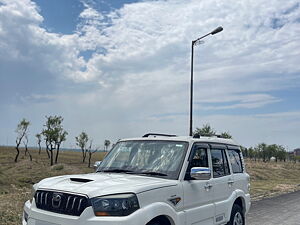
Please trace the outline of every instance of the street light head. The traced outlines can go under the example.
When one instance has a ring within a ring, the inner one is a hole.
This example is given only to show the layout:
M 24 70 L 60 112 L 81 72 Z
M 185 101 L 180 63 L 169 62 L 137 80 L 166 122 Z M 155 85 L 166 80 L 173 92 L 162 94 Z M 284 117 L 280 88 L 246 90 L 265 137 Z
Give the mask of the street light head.
M 213 35 L 218 33 L 222 31 L 223 29 L 220 25 L 219 27 L 212 31 L 211 34 Z

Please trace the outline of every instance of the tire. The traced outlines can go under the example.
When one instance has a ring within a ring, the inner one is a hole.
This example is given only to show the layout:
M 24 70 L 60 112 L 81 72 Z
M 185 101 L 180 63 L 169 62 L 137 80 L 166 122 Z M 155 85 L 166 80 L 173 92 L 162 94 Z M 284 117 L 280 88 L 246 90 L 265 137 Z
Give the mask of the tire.
M 170 222 L 165 219 L 157 219 L 153 220 L 146 224 L 149 225 L 171 225 Z
M 230 220 L 227 224 L 228 225 L 245 225 L 245 219 L 244 214 L 241 207 L 239 205 L 235 204 L 234 203 L 232 210 Z

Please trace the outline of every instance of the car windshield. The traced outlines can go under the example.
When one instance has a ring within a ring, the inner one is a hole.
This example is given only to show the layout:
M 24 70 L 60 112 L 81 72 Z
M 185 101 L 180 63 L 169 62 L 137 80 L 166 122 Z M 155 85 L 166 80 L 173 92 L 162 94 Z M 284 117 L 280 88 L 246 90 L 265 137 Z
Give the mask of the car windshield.
M 126 173 L 143 175 L 150 176 L 155 176 L 163 178 L 173 179 L 177 179 L 179 175 L 183 160 L 187 149 L 188 143 L 184 142 L 174 141 L 121 141 L 115 145 L 115 146 L 108 154 L 104 159 L 99 168 L 97 172 L 105 172 Z

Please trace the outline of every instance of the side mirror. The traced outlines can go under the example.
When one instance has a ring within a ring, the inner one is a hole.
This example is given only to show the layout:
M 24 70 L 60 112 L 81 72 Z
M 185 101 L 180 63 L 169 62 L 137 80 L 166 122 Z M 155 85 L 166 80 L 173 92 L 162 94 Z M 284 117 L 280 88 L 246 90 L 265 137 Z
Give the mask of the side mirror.
M 191 169 L 190 176 L 195 179 L 198 180 L 209 180 L 211 177 L 211 169 L 207 167 L 192 167 Z
M 96 172 L 98 168 L 101 164 L 103 162 L 101 161 L 96 161 L 93 166 L 95 170 Z

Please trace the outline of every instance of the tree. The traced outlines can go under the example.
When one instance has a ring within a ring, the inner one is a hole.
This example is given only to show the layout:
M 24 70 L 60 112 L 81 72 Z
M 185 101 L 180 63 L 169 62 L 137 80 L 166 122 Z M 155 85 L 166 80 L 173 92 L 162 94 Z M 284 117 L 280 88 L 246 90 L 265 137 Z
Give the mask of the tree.
M 78 137 L 75 137 L 76 141 L 76 145 L 80 147 L 82 152 L 82 163 L 86 162 L 85 161 L 86 156 L 86 152 L 87 144 L 89 139 L 87 133 L 85 133 L 84 131 L 80 133 Z
M 50 152 L 49 154 L 50 150 L 49 152 L 50 144 L 50 143 L 47 136 L 45 136 L 45 138 L 46 152 L 49 160 L 50 158 Z M 43 136 L 43 133 L 42 134 Z
M 17 153 L 14 161 L 17 162 L 19 156 L 20 150 L 19 152 L 19 147 L 25 135 L 27 135 L 27 131 L 30 124 L 29 120 L 28 122 L 24 117 L 24 120 L 23 118 L 17 126 L 17 129 L 15 131 L 17 134 L 16 143 L 16 147 Z
M 92 146 L 93 140 L 90 140 L 90 144 L 87 150 L 86 150 L 88 153 L 89 158 L 88 159 L 88 166 L 90 169 L 91 162 L 92 153 L 93 155 L 96 151 L 97 152 L 98 149 L 94 150 L 92 150 Z
M 105 140 L 104 143 L 105 149 L 107 152 L 109 145 L 110 147 L 111 142 L 109 140 Z
M 204 124 L 202 128 L 196 128 L 195 132 L 194 130 L 194 135 L 206 136 L 211 137 L 211 136 L 215 136 L 216 134 L 215 130 L 208 124 Z
M 251 147 L 249 148 L 248 149 L 248 156 L 250 159 L 251 161 L 253 159 L 255 154 L 255 150 Z
M 37 138 L 37 143 L 39 147 L 39 156 L 41 152 L 41 147 L 42 135 L 39 133 L 34 136 Z
M 245 159 L 246 158 L 248 157 L 248 149 L 246 147 L 242 146 L 240 146 L 242 153 Z
M 288 154 L 286 150 L 283 146 L 279 145 L 278 148 L 277 154 L 277 158 L 281 161 L 287 162 L 286 161 L 286 160 L 288 156 Z
M 56 154 L 55 163 L 59 162 L 58 161 L 58 157 L 60 149 L 61 143 L 65 141 L 68 134 L 68 132 L 64 130 L 63 129 L 61 126 L 60 132 L 59 130 L 56 142 Z
M 268 151 L 267 144 L 263 143 L 259 143 L 261 144 L 258 144 L 256 148 L 258 152 L 259 156 L 259 158 L 263 159 L 263 162 L 266 162 L 268 159 L 269 155 Z
M 25 135 L 23 141 L 23 143 L 25 147 L 25 154 L 26 156 L 26 152 L 27 152 L 30 158 L 30 161 L 32 161 L 32 156 L 28 150 L 28 137 L 29 136 Z
M 222 132 L 220 136 L 222 138 L 228 139 L 232 139 L 232 135 L 228 132 Z
M 63 118 L 60 116 L 51 116 L 47 117 L 46 115 L 46 124 L 43 126 L 45 127 L 42 132 L 42 133 L 45 138 L 48 151 L 49 149 L 50 155 L 50 164 L 52 167 L 53 163 L 53 152 L 55 149 L 57 150 L 55 162 L 57 163 L 57 161 L 59 150 L 60 145 L 66 138 L 67 132 L 63 130 L 62 124 Z

